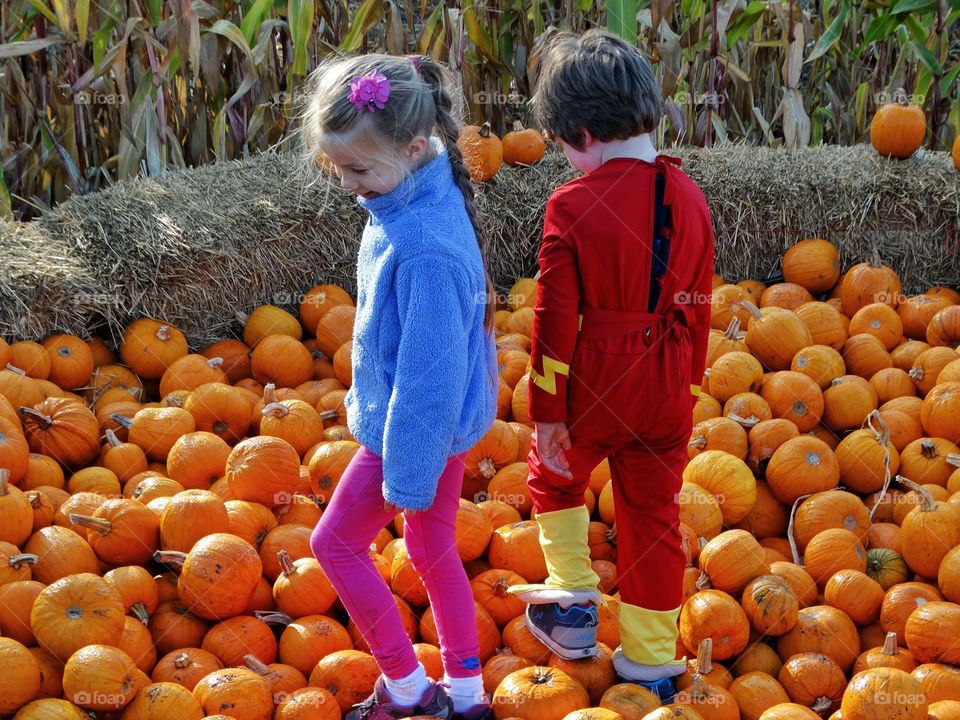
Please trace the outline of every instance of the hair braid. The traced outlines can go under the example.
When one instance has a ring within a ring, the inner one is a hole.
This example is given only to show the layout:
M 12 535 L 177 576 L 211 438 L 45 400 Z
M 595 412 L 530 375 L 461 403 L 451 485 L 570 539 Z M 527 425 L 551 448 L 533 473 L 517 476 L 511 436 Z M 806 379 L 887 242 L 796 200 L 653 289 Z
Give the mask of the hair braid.
M 428 58 L 420 58 L 420 74 L 431 88 L 436 109 L 436 124 L 442 133 L 442 137 L 450 160 L 453 176 L 463 195 L 466 210 L 473 226 L 483 260 L 487 294 L 485 314 L 485 327 L 492 331 L 495 308 L 495 290 L 486 266 L 486 243 L 475 200 L 475 190 L 460 148 L 457 143 L 460 127 L 452 113 L 453 102 L 443 83 L 443 72 L 441 66 Z

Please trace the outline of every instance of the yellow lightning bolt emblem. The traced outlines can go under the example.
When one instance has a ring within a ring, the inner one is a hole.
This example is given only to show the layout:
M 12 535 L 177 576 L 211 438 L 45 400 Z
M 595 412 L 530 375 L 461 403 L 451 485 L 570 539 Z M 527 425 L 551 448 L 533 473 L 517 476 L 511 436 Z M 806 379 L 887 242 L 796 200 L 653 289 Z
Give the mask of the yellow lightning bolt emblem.
M 557 391 L 556 374 L 558 373 L 565 376 L 569 375 L 569 365 L 549 357 L 543 356 L 543 363 L 544 374 L 540 375 L 535 369 L 531 369 L 531 377 L 536 385 L 549 394 L 556 395 Z

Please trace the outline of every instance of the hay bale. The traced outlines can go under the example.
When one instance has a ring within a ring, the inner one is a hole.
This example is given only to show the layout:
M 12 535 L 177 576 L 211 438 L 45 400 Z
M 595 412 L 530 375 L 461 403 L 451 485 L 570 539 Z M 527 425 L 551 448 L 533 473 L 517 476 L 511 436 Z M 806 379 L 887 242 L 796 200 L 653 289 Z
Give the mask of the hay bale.
M 85 335 L 96 320 L 99 304 L 105 299 L 99 295 L 99 286 L 84 263 L 79 260 L 72 248 L 46 233 L 37 223 L 13 223 L 0 220 L 0 250 L 3 260 L 0 264 L 0 335 L 8 340 L 39 339 L 59 332 Z
M 294 158 L 271 153 L 245 161 L 226 162 L 130 182 L 64 203 L 15 233 L 0 228 L 0 243 L 18 234 L 31 240 L 13 241 L 24 273 L 50 254 L 65 262 L 44 260 L 37 280 L 24 282 L 0 275 L 0 293 L 18 300 L 3 304 L 0 329 L 7 337 L 40 337 L 55 331 L 81 332 L 99 325 L 116 340 L 129 320 L 148 314 L 182 327 L 194 348 L 240 331 L 233 312 L 269 302 L 295 311 L 302 293 L 319 282 L 335 283 L 355 292 L 354 262 L 365 215 L 352 197 L 324 178 L 305 177 Z M 794 151 L 730 146 L 709 150 L 684 148 L 668 151 L 684 159 L 683 167 L 706 192 L 717 234 L 717 270 L 730 280 L 775 276 L 781 251 L 803 237 L 822 236 L 838 244 L 846 267 L 870 255 L 874 248 L 901 274 L 906 292 L 921 290 L 932 284 L 956 284 L 960 275 L 960 254 L 957 250 L 960 221 L 960 189 L 947 153 L 926 153 L 902 162 L 880 159 L 868 146 L 814 148 Z M 519 277 L 535 273 L 545 202 L 554 188 L 576 174 L 556 152 L 532 168 L 503 168 L 493 180 L 480 187 L 478 200 L 489 243 L 489 264 L 497 288 L 505 291 Z M 75 290 L 83 293 L 84 303 L 56 302 Z M 24 315 L 24 307 L 36 297 L 43 299 Z

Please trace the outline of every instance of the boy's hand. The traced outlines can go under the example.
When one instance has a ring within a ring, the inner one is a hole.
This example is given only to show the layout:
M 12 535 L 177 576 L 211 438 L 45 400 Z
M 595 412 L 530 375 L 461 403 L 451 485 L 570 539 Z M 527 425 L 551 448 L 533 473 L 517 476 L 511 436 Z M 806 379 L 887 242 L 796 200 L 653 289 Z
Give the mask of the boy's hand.
M 557 422 L 553 423 L 535 423 L 535 431 L 537 451 L 544 465 L 552 472 L 565 478 L 572 478 L 567 457 L 565 451 L 569 449 L 571 445 L 567 426 L 565 422 Z

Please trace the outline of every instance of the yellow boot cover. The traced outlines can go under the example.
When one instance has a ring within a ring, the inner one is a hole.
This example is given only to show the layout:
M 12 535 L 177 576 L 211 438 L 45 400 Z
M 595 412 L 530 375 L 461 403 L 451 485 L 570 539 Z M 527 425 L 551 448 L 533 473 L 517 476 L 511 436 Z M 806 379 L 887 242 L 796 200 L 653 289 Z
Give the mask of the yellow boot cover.
M 535 514 L 539 526 L 540 544 L 544 554 L 549 575 L 543 584 L 526 584 L 511 586 L 507 591 L 530 604 L 559 603 L 564 606 L 587 602 L 601 603 L 602 597 L 598 589 L 599 578 L 592 568 L 588 543 L 589 513 L 585 506 Z
M 636 681 L 652 681 L 665 677 L 672 677 L 683 673 L 686 667 L 686 660 L 675 660 L 678 631 L 677 624 L 679 609 L 664 611 L 651 610 L 621 602 L 619 608 L 619 621 L 621 645 L 615 656 L 615 668 L 621 676 Z

